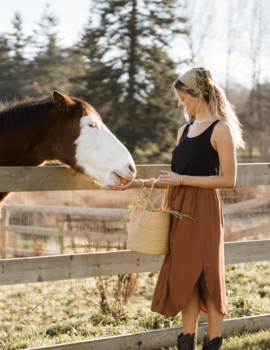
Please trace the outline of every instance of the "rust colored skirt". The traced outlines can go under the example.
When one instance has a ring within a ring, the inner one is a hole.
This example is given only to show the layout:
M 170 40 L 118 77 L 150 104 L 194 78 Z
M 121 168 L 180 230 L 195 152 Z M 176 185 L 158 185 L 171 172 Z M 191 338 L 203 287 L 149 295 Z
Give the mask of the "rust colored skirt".
M 218 189 L 208 189 L 191 186 L 183 185 L 169 187 L 168 196 L 168 203 L 171 209 L 187 214 L 197 221 L 194 221 L 186 217 L 179 219 L 171 214 L 170 246 L 170 253 L 165 256 L 160 272 L 153 296 L 151 310 L 160 314 L 171 317 L 177 315 L 184 307 L 192 295 L 193 289 L 202 272 L 204 273 L 206 285 L 214 304 L 221 313 L 226 315 L 226 297 L 224 263 L 224 222 L 221 198 Z M 200 287 L 200 309 L 207 313 L 205 298 L 202 290 Z

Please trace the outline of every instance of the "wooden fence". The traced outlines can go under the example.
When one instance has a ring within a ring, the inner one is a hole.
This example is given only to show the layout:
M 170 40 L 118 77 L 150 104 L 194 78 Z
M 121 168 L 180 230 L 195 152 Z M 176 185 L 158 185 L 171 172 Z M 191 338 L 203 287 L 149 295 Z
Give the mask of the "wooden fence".
M 4 259 L 6 254 L 15 255 L 22 257 L 27 256 L 34 256 L 51 255 L 47 252 L 13 248 L 6 240 L 7 233 L 23 233 L 29 235 L 61 237 L 63 240 L 61 246 L 61 254 L 64 254 L 64 238 L 82 238 L 84 235 L 92 240 L 100 242 L 127 242 L 128 227 L 125 224 L 121 229 L 120 224 L 121 218 L 128 213 L 128 209 L 114 208 L 98 208 L 84 207 L 64 206 L 42 205 L 24 205 L 3 203 L 2 210 L 3 224 L 0 225 L 0 233 L 2 230 L 0 250 Z M 29 213 L 34 212 L 44 213 L 64 214 L 59 221 L 58 228 L 43 227 L 39 226 L 10 225 L 9 219 L 12 212 L 25 212 Z M 241 211 L 250 210 L 266 205 L 270 203 L 270 195 L 264 195 L 264 196 L 233 204 L 223 205 L 224 216 Z M 270 223 L 266 223 L 232 232 L 225 224 L 225 241 L 231 241 L 259 234 L 270 233 Z M 88 227 L 88 231 L 69 229 L 70 215 L 87 215 L 95 219 L 95 225 Z M 104 228 L 95 230 L 97 223 Z
M 120 221 L 122 217 L 128 213 L 128 209 L 114 208 L 104 208 L 65 206 L 43 205 L 25 205 L 4 203 L 2 207 L 3 224 L 0 227 L 1 236 L 0 241 L 0 251 L 4 259 L 7 254 L 21 257 L 28 256 L 37 256 L 52 255 L 49 253 L 38 250 L 19 249 L 12 246 L 12 242 L 8 242 L 6 238 L 8 235 L 10 240 L 10 233 L 23 233 L 29 235 L 46 236 L 57 237 L 61 238 L 61 254 L 64 254 L 65 245 L 64 238 L 85 238 L 100 242 L 127 242 L 127 226 L 120 227 Z M 60 218 L 58 221 L 58 228 L 43 227 L 37 226 L 14 225 L 10 225 L 9 219 L 12 212 L 24 212 L 31 213 L 31 212 L 60 214 Z M 76 215 L 87 215 L 94 219 L 95 225 L 87 230 L 70 230 L 70 217 Z M 104 226 L 103 228 L 95 229 L 95 226 Z
M 159 270 L 164 257 L 143 255 L 126 250 L 126 251 L 90 253 L 42 257 L 32 257 L 17 259 L 0 259 L 0 266 L 1 272 L 0 285 L 7 285 L 38 282 L 64 280 L 121 274 L 126 273 L 155 272 Z M 9 191 L 74 190 L 100 189 L 85 176 L 71 172 L 65 167 L 1 167 L 0 172 L 0 192 Z M 182 327 L 175 327 L 149 332 L 89 340 L 79 342 L 39 348 L 37 349 L 56 349 L 61 348 L 73 350 L 86 349 L 155 349 L 163 347 L 176 345 L 176 335 L 181 331 Z M 233 242 L 225 243 L 225 264 L 231 264 L 270 260 L 270 239 L 241 242 Z M 238 164 L 237 186 L 270 185 L 270 164 L 263 163 L 261 164 Z M 225 336 L 229 333 L 241 331 L 246 326 L 251 332 L 270 325 L 270 314 L 257 316 L 225 320 L 222 335 Z M 158 177 L 161 169 L 170 170 L 170 166 L 165 165 L 137 166 L 138 172 L 137 178 L 143 178 Z M 198 340 L 200 341 L 207 327 L 207 323 L 200 323 L 198 330 Z M 242 207 L 237 203 L 235 209 L 243 210 L 247 207 Z M 269 204 L 269 198 L 262 203 Z M 224 214 L 226 214 L 226 206 L 224 206 Z M 258 203 L 257 198 L 252 204 Z
M 16 248 L 13 244 L 14 233 L 22 233 L 34 236 L 47 236 L 58 237 L 60 242 L 60 251 L 62 255 L 65 251 L 65 238 L 85 238 L 89 240 L 97 242 L 99 246 L 106 246 L 110 241 L 110 245 L 127 241 L 128 225 L 120 226 L 120 219 L 128 213 L 127 209 L 111 208 L 100 208 L 44 205 L 23 205 L 4 203 L 2 209 L 3 220 L 0 229 L 2 233 L 0 239 L 0 252 L 5 259 L 7 253 L 17 257 L 34 256 L 45 256 L 51 254 L 40 249 L 33 250 Z M 12 212 L 28 212 L 45 213 L 53 213 L 59 215 L 57 228 L 35 226 L 15 225 L 10 225 L 10 219 Z M 232 241 L 260 234 L 264 235 L 266 234 L 270 235 L 270 222 L 262 222 L 258 221 L 255 227 L 249 227 L 231 230 L 230 225 L 225 225 L 225 242 Z M 245 200 L 238 203 L 223 205 L 224 216 L 241 211 L 249 211 L 270 203 L 270 195 L 266 194 L 257 198 Z M 94 223 L 83 230 L 71 228 L 71 223 L 73 215 L 88 216 L 88 220 L 96 221 Z M 242 165 L 239 165 L 238 183 L 249 183 L 254 182 L 250 175 L 247 177 Z M 263 183 L 268 182 L 261 176 L 268 173 L 262 169 L 266 167 L 259 164 L 259 174 L 255 174 L 256 178 L 256 183 Z M 91 185 L 88 178 L 81 177 L 78 184 L 80 188 Z M 23 183 L 29 188 L 35 188 L 34 179 L 28 173 L 22 175 L 31 181 L 31 184 Z M 57 180 L 58 176 L 50 174 L 46 167 L 46 176 L 51 183 L 50 177 Z M 65 179 L 65 172 L 64 175 L 65 187 L 69 188 L 70 184 L 69 180 Z M 258 172 L 258 165 L 251 164 L 252 170 L 256 169 Z M 62 172 L 67 168 L 59 167 L 56 172 Z M 16 177 L 16 171 L 13 173 L 8 173 L 8 176 Z M 140 171 L 145 171 L 145 168 L 140 167 Z M 57 181 L 54 185 L 59 189 Z M 36 174 L 38 175 L 40 182 L 40 174 Z M 259 175 L 262 179 L 257 179 Z M 60 178 L 63 179 L 63 173 Z M 161 167 L 169 167 L 166 165 Z M 8 241 L 5 237 L 9 237 Z

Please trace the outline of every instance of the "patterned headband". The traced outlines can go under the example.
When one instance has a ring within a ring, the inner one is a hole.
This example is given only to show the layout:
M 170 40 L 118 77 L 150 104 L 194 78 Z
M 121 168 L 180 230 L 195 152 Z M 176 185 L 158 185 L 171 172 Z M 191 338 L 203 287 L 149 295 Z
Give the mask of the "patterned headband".
M 189 70 L 181 76 L 180 75 L 179 80 L 191 89 L 202 94 L 207 97 L 209 96 L 209 78 L 212 79 L 211 75 L 209 71 L 202 67 L 197 67 L 199 68 L 194 68 Z

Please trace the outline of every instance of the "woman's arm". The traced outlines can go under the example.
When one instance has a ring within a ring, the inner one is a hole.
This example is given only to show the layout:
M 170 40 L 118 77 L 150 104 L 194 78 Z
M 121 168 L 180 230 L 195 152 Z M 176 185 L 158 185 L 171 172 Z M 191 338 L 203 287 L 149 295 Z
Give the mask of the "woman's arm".
M 160 188 L 162 189 L 167 188 L 168 185 L 166 185 L 162 182 L 160 180 L 156 179 L 155 183 L 154 188 Z M 150 179 L 146 179 L 142 181 L 144 181 L 144 187 L 148 187 L 150 188 L 152 184 L 152 180 Z M 139 181 L 141 182 L 139 183 L 142 183 L 141 180 L 136 180 Z
M 106 187 L 105 190 L 119 190 L 123 191 L 132 188 L 141 188 L 142 184 L 142 179 L 137 179 L 139 180 L 132 180 L 127 183 L 127 184 L 119 186 L 114 186 Z M 165 185 L 160 181 L 156 179 L 156 181 L 154 187 L 155 188 L 167 188 L 168 185 Z M 151 187 L 152 183 L 152 180 L 150 179 L 145 179 L 144 182 L 144 187 Z
M 231 188 L 235 187 L 235 183 L 233 183 L 226 178 L 227 177 L 223 175 L 213 176 L 205 176 L 207 177 L 201 176 L 203 177 L 197 176 L 188 176 L 184 175 L 183 178 L 182 184 L 197 187 L 212 189 L 213 188 L 220 188 L 218 189 L 225 188 Z

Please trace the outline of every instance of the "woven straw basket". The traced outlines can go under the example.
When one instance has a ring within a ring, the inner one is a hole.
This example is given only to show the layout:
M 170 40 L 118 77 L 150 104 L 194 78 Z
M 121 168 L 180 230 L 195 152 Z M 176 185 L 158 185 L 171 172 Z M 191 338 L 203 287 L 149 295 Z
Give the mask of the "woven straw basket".
M 145 209 L 149 201 L 153 191 L 155 182 L 155 178 L 151 178 L 152 184 L 149 195 L 143 207 L 141 204 L 141 199 L 147 187 L 143 188 L 136 204 L 132 209 L 131 213 L 127 244 L 127 248 L 137 253 L 153 255 L 161 255 L 169 253 L 169 244 L 170 222 L 170 213 L 163 211 L 167 209 L 166 205 L 164 206 L 166 196 L 165 195 L 166 188 L 163 190 L 161 204 L 159 209 L 151 211 Z M 169 185 L 167 188 L 167 196 L 168 192 Z

